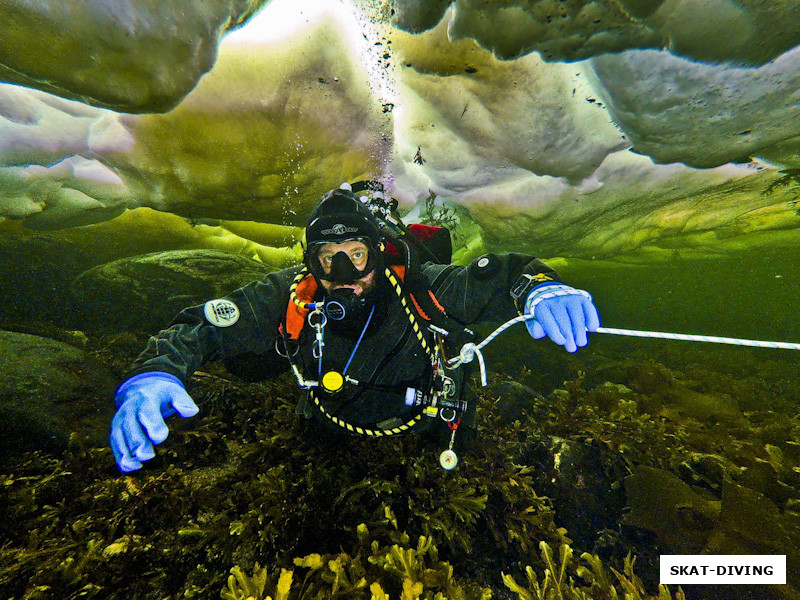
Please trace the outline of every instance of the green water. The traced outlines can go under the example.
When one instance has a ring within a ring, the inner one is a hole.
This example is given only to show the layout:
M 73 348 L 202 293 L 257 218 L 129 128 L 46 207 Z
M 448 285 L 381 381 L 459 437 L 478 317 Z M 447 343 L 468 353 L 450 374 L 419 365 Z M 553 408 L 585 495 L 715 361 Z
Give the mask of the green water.
M 84 358 L 60 365 L 68 401 L 79 407 L 58 438 L 45 433 L 49 425 L 38 418 L 44 405 L 49 418 L 72 414 L 50 403 L 49 386 L 16 377 L 23 355 L 5 361 L 5 394 L 37 393 L 37 402 L 16 404 L 3 415 L 13 429 L 14 448 L 4 444 L 0 504 L 9 516 L 1 527 L 0 588 L 6 597 L 216 597 L 224 587 L 231 594 L 249 582 L 257 563 L 265 567 L 275 592 L 280 569 L 292 570 L 295 584 L 302 580 L 326 598 L 333 593 L 331 570 L 311 568 L 319 554 L 398 597 L 405 579 L 450 597 L 480 598 L 479 588 L 513 598 L 500 573 L 511 573 L 519 584 L 530 564 L 543 578 L 546 563 L 538 542 L 557 548 L 569 542 L 578 568 L 584 550 L 598 555 L 606 566 L 624 572 L 624 555 L 638 556 L 634 574 L 642 579 L 641 594 L 656 594 L 659 553 L 786 553 L 791 561 L 800 557 L 800 367 L 793 352 L 591 334 L 590 345 L 571 356 L 547 340 L 532 340 L 521 325 L 499 337 L 486 351 L 491 386 L 482 390 L 476 380 L 480 433 L 457 470 L 447 475 L 436 464 L 441 442 L 402 440 L 310 439 L 294 411 L 298 390 L 289 376 L 265 384 L 248 384 L 233 378 L 217 365 L 206 365 L 192 390 L 204 417 L 174 425 L 170 438 L 145 470 L 122 478 L 102 442 L 111 413 L 111 390 L 144 343 L 148 332 L 122 332 L 104 312 L 75 334 L 76 324 L 69 308 L 57 309 L 61 296 L 47 291 L 65 276 L 44 265 L 36 266 L 42 294 L 49 295 L 49 321 L 4 316 L 3 327 L 62 341 L 87 353 Z M 564 281 L 592 292 L 604 326 L 798 342 L 796 256 L 763 250 L 714 260 L 622 265 L 610 261 L 558 261 Z M 722 587 L 685 590 L 688 598 L 789 598 L 800 582 L 790 575 L 791 588 Z M 13 306 L 45 306 L 23 270 L 6 270 Z M 351 578 L 342 597 L 369 597 Z M 411 574 L 390 566 L 411 550 Z M 239 567 L 233 587 L 225 582 L 231 567 Z M 657 491 L 682 488 L 680 497 Z M 85 255 L 61 256 L 63 265 Z
M 797 315 L 800 304 L 800 253 L 782 249 L 775 250 L 760 248 L 754 251 L 732 253 L 724 258 L 701 260 L 675 260 L 665 263 L 626 266 L 595 264 L 589 261 L 570 262 L 560 270 L 564 278 L 574 285 L 590 290 L 601 311 L 602 324 L 608 327 L 689 333 L 792 342 L 800 340 L 800 320 Z

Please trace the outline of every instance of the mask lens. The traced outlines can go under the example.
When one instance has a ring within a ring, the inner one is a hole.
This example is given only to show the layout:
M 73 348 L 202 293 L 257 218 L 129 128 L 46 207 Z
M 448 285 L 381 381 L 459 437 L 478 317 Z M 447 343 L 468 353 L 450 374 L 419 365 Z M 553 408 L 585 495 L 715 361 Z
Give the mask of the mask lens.
M 322 271 L 326 275 L 336 275 L 337 271 L 341 275 L 346 273 L 363 272 L 367 265 L 369 256 L 369 251 L 366 245 L 360 242 L 350 247 L 341 247 L 345 244 L 326 244 L 319 247 L 316 251 L 316 259 Z

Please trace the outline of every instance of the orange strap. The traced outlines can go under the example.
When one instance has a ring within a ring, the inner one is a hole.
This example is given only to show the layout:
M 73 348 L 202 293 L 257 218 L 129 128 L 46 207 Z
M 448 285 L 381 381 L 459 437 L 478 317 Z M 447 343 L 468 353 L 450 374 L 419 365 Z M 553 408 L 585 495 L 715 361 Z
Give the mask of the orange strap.
M 287 307 L 285 322 L 286 331 L 283 330 L 283 323 L 280 328 L 281 333 L 288 333 L 290 339 L 298 339 L 308 314 L 310 312 L 308 308 L 300 308 L 294 301 L 290 300 Z M 317 283 L 312 274 L 309 274 L 300 281 L 295 291 L 297 298 L 304 302 L 308 303 L 312 302 L 317 289 Z
M 444 308 L 439 302 L 432 291 L 428 289 L 428 293 L 431 299 L 434 304 L 442 313 L 446 313 L 446 312 Z
M 282 324 L 280 328 L 281 333 L 287 333 L 290 339 L 297 340 L 309 313 L 309 309 L 298 306 L 294 301 L 290 300 L 287 306 L 285 324 L 285 332 Z M 295 290 L 296 297 L 303 303 L 312 303 L 317 290 L 317 283 L 312 274 L 308 274 L 300 281 Z M 402 282 L 404 278 L 405 270 L 404 266 L 398 266 L 392 265 L 390 267 Z M 427 318 L 420 310 L 420 314 L 427 319 Z
M 431 321 L 431 319 L 423 310 L 420 306 L 417 300 L 413 294 L 409 294 L 410 297 L 417 311 L 422 318 L 427 321 Z M 428 294 L 433 304 L 444 314 L 447 314 L 444 308 L 439 302 L 431 290 L 428 290 Z

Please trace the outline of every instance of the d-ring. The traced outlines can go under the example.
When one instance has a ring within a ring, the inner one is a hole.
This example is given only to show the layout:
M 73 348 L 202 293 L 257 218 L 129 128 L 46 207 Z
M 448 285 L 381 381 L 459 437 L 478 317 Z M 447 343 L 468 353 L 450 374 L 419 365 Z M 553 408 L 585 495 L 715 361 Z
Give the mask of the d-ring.
M 448 423 L 453 422 L 456 418 L 457 414 L 455 410 L 451 408 L 442 408 L 439 413 L 440 418 L 444 421 Z M 452 417 L 448 418 L 445 415 L 445 411 L 449 411 L 452 413 Z
M 286 343 L 286 340 L 281 337 L 276 337 L 274 345 L 276 353 L 280 356 L 288 359 L 288 358 L 296 356 L 299 350 L 299 345 L 295 344 L 291 344 L 295 351 L 289 353 L 289 344 Z M 279 341 L 283 342 L 284 351 L 282 352 L 279 346 Z
M 318 328 L 322 328 L 326 326 L 327 320 L 327 316 L 323 312 L 319 310 L 315 310 L 308 315 L 307 319 L 309 324 L 313 327 Z M 315 315 L 319 315 L 320 319 L 319 323 L 314 323 L 312 319 Z

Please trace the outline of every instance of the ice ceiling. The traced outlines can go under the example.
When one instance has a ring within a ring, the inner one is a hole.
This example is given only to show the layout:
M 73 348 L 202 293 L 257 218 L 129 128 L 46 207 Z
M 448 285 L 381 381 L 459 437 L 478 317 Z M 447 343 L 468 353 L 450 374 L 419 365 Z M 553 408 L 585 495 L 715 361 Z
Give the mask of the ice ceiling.
M 784 169 L 800 169 L 800 1 L 700 0 L 354 1 L 271 0 L 260 12 L 262 1 L 95 0 L 83 2 L 0 0 L 0 17 L 6 26 L 0 44 L 0 103 L 0 220 L 21 221 L 35 229 L 56 229 L 112 219 L 127 209 L 145 206 L 195 219 L 208 218 L 299 225 L 321 192 L 343 181 L 369 176 L 383 178 L 408 208 L 435 191 L 439 199 L 464 207 L 483 229 L 486 238 L 544 255 L 609 256 L 647 247 L 777 244 L 797 245 L 799 219 L 790 185 L 764 193 Z

